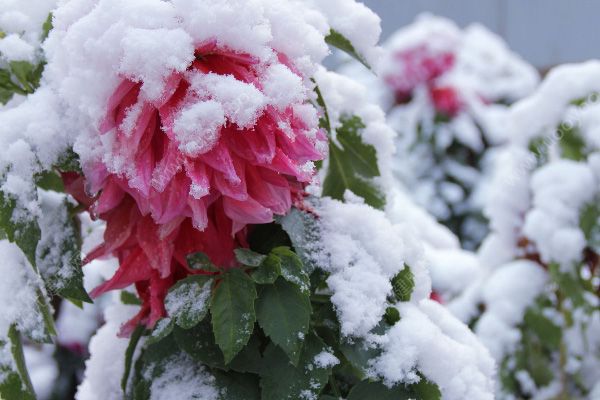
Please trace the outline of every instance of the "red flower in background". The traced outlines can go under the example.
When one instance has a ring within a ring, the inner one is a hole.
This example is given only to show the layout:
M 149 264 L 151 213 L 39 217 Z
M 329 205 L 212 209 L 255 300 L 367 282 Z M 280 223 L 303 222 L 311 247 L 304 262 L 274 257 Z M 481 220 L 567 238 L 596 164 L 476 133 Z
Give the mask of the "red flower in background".
M 391 87 L 395 94 L 398 103 L 404 103 L 410 99 L 415 88 L 420 85 L 425 84 L 430 85 L 436 79 L 448 71 L 454 66 L 455 58 L 454 54 L 449 51 L 436 52 L 432 50 L 426 45 L 421 45 L 397 53 L 393 55 L 395 67 L 394 72 L 384 77 L 387 84 Z
M 247 224 L 271 223 L 274 214 L 284 215 L 295 202 L 301 201 L 304 187 L 313 177 L 312 161 L 323 159 L 321 148 L 326 138 L 318 128 L 316 119 L 303 117 L 302 106 L 306 113 L 307 99 L 282 108 L 272 104 L 262 105 L 251 124 L 240 126 L 226 118 L 219 122 L 219 100 L 198 91 L 195 82 L 210 77 L 225 77 L 263 91 L 262 75 L 267 68 L 251 56 L 219 48 L 212 42 L 197 48 L 196 59 L 185 73 L 174 73 L 168 77 L 165 93 L 159 101 L 147 101 L 141 90 L 143 83 L 124 80 L 109 100 L 106 117 L 101 127 L 101 134 L 112 134 L 112 157 L 122 163 L 124 171 L 114 172 L 104 161 L 83 166 L 85 179 L 68 175 L 64 176 L 69 192 L 89 207 L 91 214 L 107 222 L 104 243 L 89 254 L 86 261 L 113 255 L 119 259 L 119 268 L 113 277 L 92 292 L 93 296 L 134 284 L 143 303 L 139 314 L 123 328 L 126 335 L 139 322 L 151 327 L 165 314 L 164 297 L 174 282 L 190 274 L 209 272 L 190 270 L 186 260 L 188 254 L 201 251 L 207 254 L 215 264 L 228 268 L 235 266 L 234 248 L 246 246 Z M 217 124 L 178 124 L 188 109 L 210 122 L 216 120 Z M 297 73 L 281 54 L 275 63 Z M 90 193 L 99 193 L 93 200 L 85 196 L 84 185 Z
M 461 111 L 463 104 L 456 90 L 453 87 L 447 86 L 445 87 L 432 87 L 429 92 L 432 102 L 437 112 L 449 117 L 454 117 Z

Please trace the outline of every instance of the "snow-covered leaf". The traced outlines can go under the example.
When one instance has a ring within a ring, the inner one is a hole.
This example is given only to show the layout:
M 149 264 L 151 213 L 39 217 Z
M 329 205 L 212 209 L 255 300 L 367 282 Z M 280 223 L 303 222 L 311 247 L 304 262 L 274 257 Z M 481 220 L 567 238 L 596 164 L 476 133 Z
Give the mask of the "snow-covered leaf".
M 41 237 L 41 231 L 37 219 L 31 216 L 24 218 L 15 219 L 14 216 L 16 205 L 16 201 L 0 191 L 0 228 L 6 235 L 9 241 L 16 243 L 26 256 L 31 265 L 36 266 L 36 251 L 37 245 Z
M 357 52 L 352 43 L 347 38 L 337 31 L 332 28 L 327 36 L 326 35 L 325 41 L 329 44 L 345 52 L 354 58 L 362 64 L 369 69 L 372 69 L 363 56 Z
M 266 257 L 266 256 L 259 253 L 254 252 L 251 250 L 242 248 L 238 248 L 234 250 L 237 261 L 244 265 L 252 267 L 258 267 L 263 261 Z
M 165 306 L 168 316 L 175 320 L 176 324 L 185 329 L 189 329 L 199 323 L 206 316 L 209 306 L 209 302 L 213 280 L 211 276 L 201 275 L 193 275 L 179 281 L 170 289 L 165 299 Z
M 327 173 L 323 185 L 323 195 L 342 201 L 347 189 L 364 199 L 366 203 L 376 208 L 383 208 L 385 201 L 384 197 L 370 179 L 380 176 L 377 160 L 376 150 L 373 146 L 366 144 L 362 141 L 359 131 L 366 127 L 360 118 L 356 116 L 341 118 L 341 126 L 336 129 L 336 139 L 339 145 L 334 140 L 330 141 L 329 162 Z

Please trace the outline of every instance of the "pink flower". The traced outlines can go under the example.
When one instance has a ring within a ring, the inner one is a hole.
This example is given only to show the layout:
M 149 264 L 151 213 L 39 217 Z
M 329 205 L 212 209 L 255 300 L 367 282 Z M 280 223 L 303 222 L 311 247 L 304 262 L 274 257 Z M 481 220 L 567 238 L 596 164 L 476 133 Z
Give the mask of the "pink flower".
M 431 50 L 427 45 L 423 44 L 397 53 L 393 55 L 394 59 L 395 70 L 391 73 L 384 77 L 387 84 L 391 87 L 395 94 L 398 103 L 403 103 L 410 99 L 415 88 L 420 85 L 424 84 L 431 85 L 433 81 L 451 69 L 454 65 L 455 57 L 453 53 L 449 51 L 436 52 Z
M 453 87 L 447 86 L 443 87 L 431 87 L 429 92 L 434 106 L 437 112 L 448 117 L 454 117 L 460 112 L 463 106 L 462 102 L 457 92 Z
M 143 93 L 142 83 L 124 79 L 109 100 L 106 116 L 100 127 L 101 135 L 112 135 L 112 151 L 100 161 L 83 166 L 86 190 L 95 196 L 93 201 L 85 198 L 82 180 L 72 176 L 65 180 L 70 192 L 84 204 L 89 205 L 92 214 L 106 221 L 105 242 L 88 256 L 88 260 L 113 255 L 119 259 L 120 267 L 113 277 L 92 292 L 93 296 L 135 284 L 143 304 L 140 313 L 126 327 L 125 334 L 139 322 L 151 326 L 165 314 L 163 301 L 169 286 L 189 274 L 208 272 L 191 270 L 186 261 L 186 255 L 199 251 L 205 252 L 215 264 L 228 268 L 236 266 L 233 249 L 246 246 L 247 225 L 269 223 L 275 215 L 284 215 L 295 202 L 301 202 L 304 187 L 314 176 L 312 162 L 323 158 L 326 137 L 318 128 L 316 112 L 305 96 L 288 104 L 265 101 L 264 74 L 272 66 L 288 71 L 298 80 L 303 79 L 282 54 L 266 64 L 246 54 L 235 53 L 210 42 L 197 47 L 195 60 L 184 73 L 173 72 L 165 81 L 164 95 L 158 100 L 148 100 Z M 202 84 L 229 82 L 225 89 L 241 85 L 245 90 L 228 105 Z M 231 110 L 231 104 L 240 106 Z

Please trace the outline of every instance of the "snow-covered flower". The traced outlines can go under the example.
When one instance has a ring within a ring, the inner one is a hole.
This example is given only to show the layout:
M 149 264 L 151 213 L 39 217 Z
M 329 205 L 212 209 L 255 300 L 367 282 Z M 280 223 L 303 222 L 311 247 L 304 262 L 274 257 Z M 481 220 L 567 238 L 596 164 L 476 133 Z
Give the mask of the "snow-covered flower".
M 198 251 L 206 253 L 214 264 L 227 268 L 236 266 L 233 249 L 246 246 L 247 225 L 273 222 L 274 215 L 284 215 L 294 203 L 302 202 L 303 187 L 312 181 L 315 173 L 313 162 L 322 159 L 327 150 L 326 135 L 319 129 L 317 109 L 311 104 L 312 83 L 292 59 L 274 48 L 258 55 L 232 48 L 216 36 L 197 42 L 179 28 L 168 31 L 131 29 L 121 43 L 124 52 L 114 91 L 106 97 L 101 118 L 97 118 L 96 137 L 86 138 L 98 146 L 95 153 L 76 143 L 76 148 L 82 155 L 83 177 L 64 175 L 69 192 L 89 207 L 90 213 L 108 223 L 103 243 L 90 253 L 86 261 L 113 255 L 119 259 L 120 266 L 115 275 L 92 292 L 93 296 L 135 284 L 143 303 L 140 313 L 126 326 L 125 333 L 140 322 L 151 326 L 165 314 L 163 301 L 167 291 L 175 282 L 189 274 L 208 272 L 189 269 L 185 256 Z M 171 38 L 179 53 L 147 55 L 145 45 L 157 38 L 157 34 Z

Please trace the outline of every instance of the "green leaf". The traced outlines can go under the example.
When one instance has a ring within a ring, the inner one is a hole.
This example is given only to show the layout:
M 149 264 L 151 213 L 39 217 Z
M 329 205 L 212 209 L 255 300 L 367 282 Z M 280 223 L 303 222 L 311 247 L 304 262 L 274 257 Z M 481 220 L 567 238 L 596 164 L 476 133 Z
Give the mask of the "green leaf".
M 394 307 L 388 307 L 386 310 L 384 317 L 387 323 L 392 326 L 400 320 L 400 315 L 398 309 Z
M 56 336 L 56 330 L 54 322 L 54 318 L 52 310 L 49 304 L 49 300 L 40 287 L 37 291 L 37 302 L 36 304 L 37 310 L 35 311 L 40 313 L 44 322 L 43 337 L 39 338 L 36 336 L 40 335 L 36 332 L 24 332 L 29 338 L 37 342 L 52 343 L 52 336 Z
M 124 290 L 120 292 L 120 299 L 123 304 L 128 305 L 141 305 L 141 301 L 135 294 L 125 290 Z
M 242 264 L 248 266 L 253 267 L 257 267 L 265 260 L 266 256 L 262 254 L 253 251 L 249 249 L 242 248 L 238 248 L 234 250 L 237 261 Z
M 573 303 L 574 307 L 583 307 L 587 304 L 583 294 L 585 291 L 577 277 L 568 272 L 561 272 L 559 264 L 553 263 L 549 265 L 550 275 L 555 283 L 559 286 L 559 288 Z
M 202 270 L 212 272 L 220 272 L 221 270 L 213 264 L 208 256 L 204 253 L 200 252 L 196 252 L 188 255 L 186 259 L 188 263 L 189 267 L 195 270 Z
M 126 393 L 134 354 L 138 343 L 145 331 L 144 326 L 138 325 L 132 334 L 127 348 L 125 352 L 125 361 L 124 372 L 121 381 L 121 387 L 124 393 Z
M 50 12 L 47 18 L 42 27 L 42 33 L 41 40 L 43 43 L 48 36 L 53 27 L 53 25 L 52 20 L 53 16 Z
M 370 367 L 369 362 L 381 354 L 380 348 L 368 346 L 362 339 L 355 339 L 351 342 L 344 341 L 340 344 L 339 349 L 351 365 L 356 370 L 355 373 L 361 380 L 365 378 Z
M 330 140 L 329 167 L 323 185 L 323 196 L 328 196 L 342 201 L 344 193 L 347 189 L 363 198 L 365 202 L 375 208 L 382 209 L 385 203 L 384 197 L 370 179 L 379 176 L 380 172 L 378 168 L 376 151 L 374 147 L 363 142 L 359 132 L 366 127 L 358 116 L 344 117 L 340 120 L 341 126 L 336 129 L 336 139 L 342 147 L 338 146 L 334 140 Z
M 72 148 L 69 148 L 66 152 L 61 155 L 58 162 L 55 166 L 59 171 L 66 172 L 82 172 L 81 169 L 80 162 L 78 154 L 74 152 Z
M 298 364 L 303 341 L 308 331 L 311 312 L 310 298 L 307 293 L 301 292 L 297 286 L 279 278 L 274 284 L 265 286 L 261 289 L 256 306 L 257 320 L 267 336 L 277 345 L 284 350 L 294 365 Z
M 262 400 L 295 400 L 303 398 L 317 398 L 320 393 L 326 385 L 331 373 L 331 368 L 318 365 L 315 361 L 315 357 L 328 349 L 322 340 L 311 332 L 306 338 L 301 356 L 297 367 L 291 364 L 287 355 L 279 348 L 270 343 L 264 353 L 264 367 L 261 374 Z
M 556 325 L 550 320 L 542 314 L 540 310 L 529 308 L 526 312 L 524 318 L 524 322 L 528 329 L 534 332 L 542 344 L 553 350 L 559 350 L 562 338 L 562 331 L 560 327 Z
M 319 87 L 314 79 L 311 79 L 315 86 L 314 90 L 317 96 L 317 105 L 321 107 L 323 111 L 323 117 L 320 118 L 319 123 L 320 127 L 326 130 L 329 136 L 331 136 L 331 124 L 329 115 L 327 107 Z
M 213 330 L 216 342 L 224 353 L 225 363 L 229 363 L 246 344 L 252 333 L 256 317 L 254 306 L 254 302 L 257 296 L 255 285 L 251 278 L 240 269 L 232 269 L 223 274 L 221 282 L 217 286 L 211 301 L 210 309 L 212 317 Z
M 421 380 L 417 383 L 409 386 L 414 395 L 412 397 L 422 400 L 441 400 L 442 396 L 441 392 L 437 385 L 429 381 L 421 376 Z
M 403 269 L 392 279 L 392 285 L 394 294 L 397 300 L 402 302 L 409 301 L 413 290 L 415 285 L 414 277 L 409 267 L 406 264 Z
M 65 190 L 63 182 L 60 176 L 56 172 L 52 171 L 44 171 L 36 177 L 36 184 L 39 188 L 52 191 L 59 192 L 64 192 Z
M 598 253 L 600 250 L 600 205 L 598 200 L 583 207 L 580 216 L 580 223 L 579 225 L 586 238 L 588 245 Z
M 560 133 L 559 145 L 561 149 L 563 158 L 579 161 L 585 160 L 587 154 L 586 151 L 586 144 L 580 132 L 578 127 L 566 124 L 561 124 L 558 129 L 559 135 Z
M 29 376 L 24 357 L 21 336 L 15 325 L 11 325 L 8 332 L 8 337 L 9 343 L 0 342 L 0 350 L 5 346 L 10 346 L 10 352 L 12 355 L 12 365 L 0 364 L 0 374 L 3 378 L 0 382 L 0 398 L 20 400 L 32 400 L 36 398 L 35 392 Z
M 378 382 L 363 381 L 352 388 L 346 400 L 408 400 L 412 398 L 410 392 L 404 387 L 400 385 L 390 389 L 382 383 Z M 420 398 L 418 400 L 426 400 Z
M 257 376 L 252 374 L 247 374 L 232 372 L 213 371 L 216 386 L 218 387 L 223 394 L 218 400 L 260 400 L 260 393 L 259 382 Z
M 207 313 L 209 308 L 209 302 L 213 280 L 212 277 L 204 275 L 193 275 L 179 281 L 170 289 L 165 299 L 165 306 L 168 316 L 175 320 L 176 324 L 185 329 L 191 328 L 203 320 Z
M 152 382 L 164 372 L 167 362 L 174 356 L 182 353 L 175 342 L 173 335 L 168 335 L 164 340 L 151 344 L 147 344 L 143 347 L 140 355 L 136 361 L 134 367 L 134 372 L 132 376 L 132 381 L 128 388 L 129 389 L 125 397 L 126 399 L 141 400 L 150 400 L 150 390 Z
M 36 251 L 37 245 L 41 237 L 41 231 L 36 218 L 28 219 L 20 218 L 14 221 L 13 216 L 16 206 L 16 201 L 0 191 L 0 229 L 4 231 L 9 241 L 15 243 L 24 253 L 32 266 L 36 267 Z
M 354 58 L 366 67 L 366 68 L 371 69 L 370 66 L 362 55 L 358 53 L 350 41 L 344 36 L 340 33 L 333 29 L 331 29 L 329 33 L 325 38 L 326 43 L 339 49 L 343 51 L 349 55 Z
M 39 86 L 39 81 L 41 74 L 37 70 L 36 66 L 26 61 L 12 61 L 9 63 L 11 71 L 15 77 L 22 86 L 24 90 L 28 93 L 33 93 L 35 89 Z
M 225 362 L 222 350 L 216 345 L 209 318 L 188 330 L 177 327 L 174 327 L 174 337 L 179 347 L 196 360 L 212 368 L 216 368 L 224 370 L 234 370 L 240 372 L 246 372 L 259 373 L 261 362 L 261 355 L 259 349 L 261 345 L 260 341 L 256 334 L 252 335 L 248 343 L 235 357 L 228 365 Z
M 274 283 L 281 274 L 281 262 L 280 258 L 273 254 L 269 254 L 263 261 L 260 265 L 256 270 L 252 271 L 252 278 L 256 283 L 261 284 L 270 284 Z
M 310 280 L 309 276 L 305 270 L 302 262 L 298 255 L 287 247 L 278 247 L 273 249 L 271 253 L 280 259 L 281 275 L 285 280 L 298 286 L 302 292 L 307 293 L 310 291 Z

